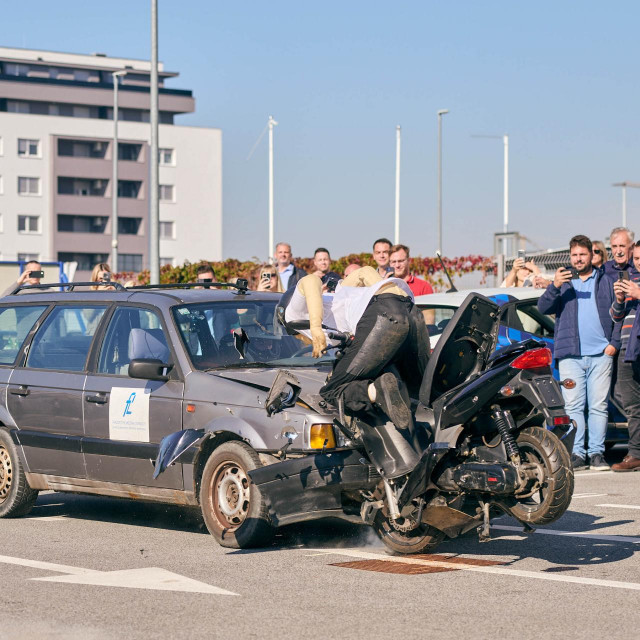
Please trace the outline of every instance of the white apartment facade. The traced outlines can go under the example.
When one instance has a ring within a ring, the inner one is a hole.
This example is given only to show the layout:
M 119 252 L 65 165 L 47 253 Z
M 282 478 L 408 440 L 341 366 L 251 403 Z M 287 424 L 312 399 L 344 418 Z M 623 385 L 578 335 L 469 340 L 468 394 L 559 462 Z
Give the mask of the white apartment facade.
M 118 157 L 118 246 L 120 271 L 139 271 L 149 266 L 149 63 L 144 61 L 16 49 L 0 48 L 0 260 L 33 259 L 78 262 L 77 280 L 86 278 L 95 263 L 110 261 L 111 243 L 113 120 L 113 70 L 127 70 L 119 88 Z M 164 79 L 178 75 L 161 69 L 159 142 L 160 224 L 160 263 L 180 263 L 222 259 L 222 142 L 220 129 L 173 125 L 175 116 L 195 110 L 191 91 L 164 88 Z

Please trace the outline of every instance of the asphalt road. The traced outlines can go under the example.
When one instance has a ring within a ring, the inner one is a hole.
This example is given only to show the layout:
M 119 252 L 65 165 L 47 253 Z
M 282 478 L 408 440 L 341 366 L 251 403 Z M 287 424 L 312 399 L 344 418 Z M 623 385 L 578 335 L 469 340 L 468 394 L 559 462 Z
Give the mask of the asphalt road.
M 620 474 L 586 471 L 576 475 L 576 492 L 569 512 L 551 527 L 526 536 L 514 521 L 504 517 L 493 522 L 492 541 L 481 545 L 473 534 L 443 543 L 434 557 L 390 557 L 368 528 L 338 520 L 282 528 L 272 548 L 252 551 L 234 551 L 218 547 L 195 515 L 173 507 L 101 498 L 51 493 L 42 494 L 29 518 L 0 521 L 0 638 L 128 639 L 179 638 L 488 638 L 635 638 L 640 627 L 640 473 Z

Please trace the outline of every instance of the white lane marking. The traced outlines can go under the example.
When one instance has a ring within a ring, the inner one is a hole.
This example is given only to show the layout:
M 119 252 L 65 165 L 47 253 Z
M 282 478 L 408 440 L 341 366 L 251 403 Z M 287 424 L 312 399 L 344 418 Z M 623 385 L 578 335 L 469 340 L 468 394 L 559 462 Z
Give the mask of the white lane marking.
M 544 573 L 492 566 L 479 566 L 426 560 L 408 557 L 389 556 L 352 549 L 334 549 L 332 550 L 324 550 L 325 553 L 365 559 L 386 561 L 428 566 L 441 567 L 471 572 L 486 573 L 516 577 L 520 577 L 577 584 L 634 590 L 640 591 L 640 583 L 623 582 Z M 311 551 L 324 551 L 319 549 Z
M 634 505 L 614 504 L 599 504 L 594 506 L 599 507 L 607 507 L 616 508 L 631 509 L 640 510 L 640 505 Z
M 104 586 L 199 593 L 222 595 L 240 595 L 235 593 L 173 573 L 164 569 L 156 567 L 105 572 L 59 564 L 0 555 L 0 563 L 18 565 L 43 570 L 67 574 L 68 575 L 40 578 L 33 578 L 31 580 Z
M 601 497 L 606 496 L 609 494 L 603 493 L 576 493 L 578 494 L 573 494 L 572 499 L 580 498 L 584 498 Z
M 69 575 L 40 578 L 32 578 L 32 580 L 51 582 L 114 587 L 184 592 L 223 595 L 240 595 L 235 593 L 173 573 L 158 567 L 145 568 L 106 572 L 95 572 L 91 574 Z
M 536 529 L 535 534 L 525 534 L 528 535 L 534 535 L 538 534 L 562 536 L 567 537 L 576 537 L 596 540 L 618 542 L 628 542 L 638 544 L 640 544 L 640 537 L 616 536 L 567 531 L 540 529 Z M 523 528 L 519 527 L 503 525 L 491 525 L 492 530 L 493 529 L 512 531 L 523 533 Z
M 600 477 L 604 475 L 613 474 L 617 472 L 611 471 L 606 471 L 587 470 L 575 472 L 574 477 L 578 478 L 578 477 L 582 478 L 587 477 Z
M 28 516 L 24 519 L 32 520 L 45 521 L 56 521 L 65 520 L 67 519 L 63 516 Z

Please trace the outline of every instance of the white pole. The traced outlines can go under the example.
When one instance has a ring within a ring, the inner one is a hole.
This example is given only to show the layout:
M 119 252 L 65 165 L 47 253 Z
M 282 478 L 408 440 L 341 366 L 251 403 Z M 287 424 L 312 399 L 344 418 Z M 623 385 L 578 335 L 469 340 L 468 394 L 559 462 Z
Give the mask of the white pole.
M 622 226 L 626 228 L 627 224 L 627 218 L 626 195 L 626 184 L 623 184 L 622 191 Z
M 442 109 L 437 112 L 438 120 L 438 188 L 437 193 L 438 215 L 438 253 L 442 254 L 442 115 L 447 114 L 449 110 L 445 109 Z
M 159 184 L 158 161 L 158 122 L 159 118 L 158 107 L 158 0 L 151 0 L 151 68 L 150 73 L 151 77 L 150 90 L 150 152 L 151 156 L 149 160 L 150 170 L 150 217 L 149 252 L 150 284 L 158 284 L 160 280 L 159 257 Z
M 269 209 L 269 245 L 267 255 L 271 264 L 273 264 L 274 238 L 274 189 L 273 166 L 273 127 L 278 124 L 270 114 L 268 122 L 269 136 L 269 201 L 268 205 Z
M 504 195 L 503 228 L 503 232 L 507 233 L 509 222 L 509 138 L 508 134 L 503 135 L 504 149 Z
M 397 124 L 396 131 L 396 172 L 395 195 L 395 227 L 394 244 L 400 244 L 400 168 L 401 146 L 401 126 Z
M 118 273 L 118 81 L 118 77 L 124 73 L 123 71 L 112 72 L 113 84 L 113 123 L 112 164 L 112 218 L 111 222 L 112 230 L 112 239 L 111 268 L 113 273 Z

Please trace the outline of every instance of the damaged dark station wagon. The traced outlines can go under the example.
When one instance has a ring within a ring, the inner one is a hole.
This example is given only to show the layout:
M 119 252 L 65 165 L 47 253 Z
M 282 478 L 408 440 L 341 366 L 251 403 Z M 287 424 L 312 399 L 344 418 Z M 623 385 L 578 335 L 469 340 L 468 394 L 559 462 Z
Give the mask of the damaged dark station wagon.
M 279 295 L 247 291 L 245 280 L 221 289 L 165 286 L 93 290 L 80 282 L 51 289 L 23 287 L 0 301 L 0 518 L 27 514 L 42 489 L 137 499 L 199 507 L 210 532 L 223 546 L 248 546 L 267 542 L 273 531 L 264 501 L 257 487 L 249 481 L 248 471 L 287 458 L 348 448 L 343 434 L 332 425 L 334 415 L 317 394 L 331 368 L 331 355 L 314 361 L 309 347 L 280 329 L 274 317 Z M 360 463 L 359 474 L 368 475 L 372 470 Z

